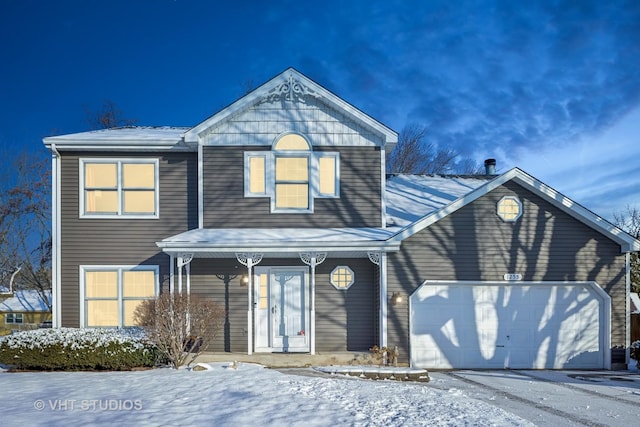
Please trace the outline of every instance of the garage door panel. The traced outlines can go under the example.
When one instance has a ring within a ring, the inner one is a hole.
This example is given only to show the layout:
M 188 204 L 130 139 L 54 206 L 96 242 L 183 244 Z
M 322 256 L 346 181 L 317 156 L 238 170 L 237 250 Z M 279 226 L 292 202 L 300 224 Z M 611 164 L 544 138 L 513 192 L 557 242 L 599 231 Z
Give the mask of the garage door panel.
M 417 290 L 411 297 L 412 306 L 410 318 L 411 361 L 414 366 L 429 368 L 552 368 L 604 368 L 604 302 L 590 285 L 517 284 L 431 285 L 427 283 Z

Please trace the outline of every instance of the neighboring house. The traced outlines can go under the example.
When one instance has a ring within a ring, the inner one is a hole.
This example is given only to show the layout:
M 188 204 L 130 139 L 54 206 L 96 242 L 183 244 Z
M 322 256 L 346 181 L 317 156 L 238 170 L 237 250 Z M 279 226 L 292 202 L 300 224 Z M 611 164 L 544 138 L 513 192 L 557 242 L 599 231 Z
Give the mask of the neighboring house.
M 487 176 L 385 176 L 385 160 L 397 141 L 398 134 L 293 69 L 287 70 L 193 128 L 120 128 L 44 138 L 44 144 L 53 152 L 54 326 L 75 327 L 131 326 L 136 305 L 163 292 L 180 292 L 215 299 L 227 311 L 223 334 L 213 345 L 213 351 L 257 353 L 266 352 L 366 352 L 372 345 L 399 347 L 399 361 L 430 368 L 611 368 L 628 363 L 629 252 L 640 250 L 640 243 L 618 228 L 517 168 L 495 176 L 490 162 Z
M 12 293 L 8 293 L 8 289 L 4 288 L 7 292 L 0 292 L 0 335 L 5 335 L 15 331 L 33 329 L 43 322 L 51 320 L 52 312 L 37 290 L 16 290 Z M 49 290 L 45 295 L 48 299 L 48 303 L 51 304 L 51 293 Z

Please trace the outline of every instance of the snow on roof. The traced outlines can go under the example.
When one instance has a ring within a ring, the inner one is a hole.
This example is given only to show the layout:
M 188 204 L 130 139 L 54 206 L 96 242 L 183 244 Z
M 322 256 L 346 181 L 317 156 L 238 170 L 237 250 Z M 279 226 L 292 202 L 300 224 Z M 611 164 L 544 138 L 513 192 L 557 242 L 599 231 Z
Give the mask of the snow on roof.
M 12 297 L 0 301 L 0 312 L 38 312 L 42 311 L 46 312 L 50 310 L 40 296 L 37 290 L 15 290 Z M 46 291 L 46 295 L 51 305 L 51 291 Z
M 283 245 L 292 245 L 296 243 L 320 243 L 324 242 L 357 243 L 366 243 L 376 241 L 383 241 L 390 237 L 396 230 L 376 228 L 271 228 L 264 229 L 246 228 L 228 228 L 226 229 L 194 229 L 162 240 L 162 246 L 175 244 L 198 245 L 204 244 L 219 247 L 232 247 L 250 244 L 258 244 L 279 247 Z
M 482 176 L 475 177 L 465 176 L 417 175 L 398 174 L 387 179 L 386 186 L 387 220 L 389 224 L 404 227 L 433 212 L 440 209 L 459 198 L 469 193 L 487 182 L 488 177 Z
M 83 145 L 90 144 L 113 145 L 138 144 L 145 145 L 149 144 L 158 145 L 174 145 L 181 142 L 183 134 L 191 128 L 187 127 L 167 127 L 131 126 L 129 127 L 111 128 L 71 134 L 48 137 L 44 139 L 46 145 L 54 144 L 59 145 Z

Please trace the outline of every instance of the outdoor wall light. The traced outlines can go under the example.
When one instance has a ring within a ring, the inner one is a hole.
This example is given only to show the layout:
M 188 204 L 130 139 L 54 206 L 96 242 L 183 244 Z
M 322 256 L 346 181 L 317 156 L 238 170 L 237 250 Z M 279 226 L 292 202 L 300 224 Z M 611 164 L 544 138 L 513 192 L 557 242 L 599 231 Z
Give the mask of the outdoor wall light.
M 402 295 L 400 292 L 393 292 L 391 299 L 392 305 L 394 305 L 394 306 L 399 304 L 402 303 L 403 300 Z
M 243 286 L 247 286 L 249 280 L 247 275 L 242 275 L 240 281 L 240 285 Z

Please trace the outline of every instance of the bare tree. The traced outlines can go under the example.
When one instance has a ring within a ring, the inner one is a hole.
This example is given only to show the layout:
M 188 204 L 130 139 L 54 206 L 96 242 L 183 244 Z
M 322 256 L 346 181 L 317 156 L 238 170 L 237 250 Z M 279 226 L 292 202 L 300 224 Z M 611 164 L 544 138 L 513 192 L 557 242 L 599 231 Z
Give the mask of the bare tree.
M 157 346 L 160 351 L 176 369 L 186 363 L 191 364 L 209 345 L 215 338 L 222 327 L 225 317 L 224 309 L 213 301 L 203 299 L 193 295 L 164 293 L 154 300 L 145 301 L 136 308 L 134 315 L 135 322 L 144 328 L 148 336 Z
M 627 205 L 624 211 L 614 213 L 614 223 L 619 227 L 637 239 L 640 239 L 640 210 L 638 207 Z M 630 260 L 631 266 L 631 280 L 632 292 L 640 293 L 640 259 L 639 254 L 636 252 L 631 254 Z
M 404 127 L 400 133 L 397 145 L 391 154 L 390 161 L 387 170 L 391 173 L 424 174 L 449 174 L 453 173 L 464 174 L 481 174 L 482 168 L 474 163 L 471 159 L 460 159 L 460 155 L 454 149 L 444 148 L 437 148 L 434 144 L 426 142 L 427 132 L 427 127 L 411 124 Z
M 137 125 L 137 119 L 126 118 L 121 110 L 117 107 L 115 103 L 105 98 L 99 111 L 94 112 L 85 107 L 86 118 L 91 130 L 114 128 L 114 127 L 133 126 Z
M 6 163 L 4 170 L 13 172 L 4 181 L 7 186 L 0 193 L 0 280 L 8 285 L 7 278 L 13 276 L 16 289 L 36 289 L 43 302 L 50 308 L 50 301 L 47 295 L 51 288 L 51 259 L 50 202 L 50 171 L 47 158 L 25 153 Z

